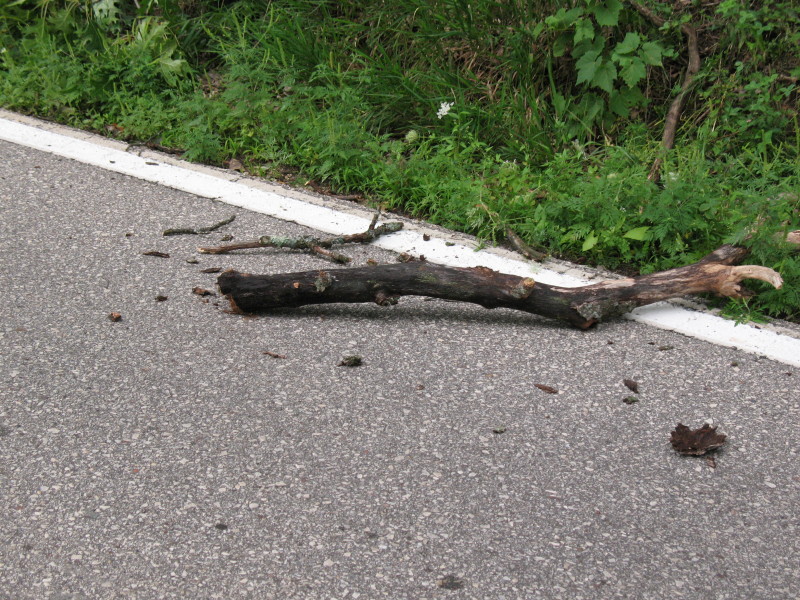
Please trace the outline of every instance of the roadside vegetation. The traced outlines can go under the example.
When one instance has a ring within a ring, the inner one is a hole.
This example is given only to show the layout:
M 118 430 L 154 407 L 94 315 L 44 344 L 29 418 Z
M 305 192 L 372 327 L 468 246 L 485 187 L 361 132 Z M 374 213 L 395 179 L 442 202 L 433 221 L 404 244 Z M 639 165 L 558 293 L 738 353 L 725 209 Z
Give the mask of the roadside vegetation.
M 242 164 L 248 172 L 342 195 L 351 195 L 500 243 L 511 230 L 534 248 L 561 257 L 631 273 L 646 273 L 691 263 L 726 241 L 751 246 L 751 261 L 780 271 L 786 283 L 780 291 L 755 283 L 756 299 L 728 303 L 726 313 L 739 319 L 772 316 L 800 320 L 800 259 L 775 237 L 800 225 L 800 9 L 794 0 L 769 2 L 736 0 L 685 0 L 661 1 L 579 0 L 556 2 L 461 0 L 284 0 L 6 0 L 0 7 L 0 106 L 124 139 L 182 151 L 184 158 L 220 165 Z

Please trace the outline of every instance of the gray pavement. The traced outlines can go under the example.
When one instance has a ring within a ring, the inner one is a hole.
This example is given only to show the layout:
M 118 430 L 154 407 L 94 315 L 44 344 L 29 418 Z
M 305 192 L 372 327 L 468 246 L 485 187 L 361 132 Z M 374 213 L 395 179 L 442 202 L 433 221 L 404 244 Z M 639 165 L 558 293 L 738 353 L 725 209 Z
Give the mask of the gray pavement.
M 311 307 L 252 318 L 225 313 L 225 301 L 194 295 L 192 287 L 214 288 L 216 275 L 200 272 L 210 266 L 265 273 L 331 267 L 306 254 L 267 250 L 224 256 L 197 255 L 195 247 L 230 234 L 243 241 L 265 234 L 313 233 L 306 228 L 0 141 L 0 242 L 2 297 L 0 346 L 0 599 L 188 598 L 355 598 L 728 599 L 792 599 L 800 596 L 800 422 L 799 369 L 627 321 L 612 322 L 583 333 L 529 315 L 447 302 L 405 299 L 391 309 L 371 305 Z M 669 433 L 679 421 L 695 427 L 710 417 L 730 435 L 714 466 L 705 458 L 679 456 L 669 445 Z M 167 227 L 208 225 L 235 213 L 235 222 L 208 236 L 161 237 Z M 372 247 L 346 248 L 356 263 L 394 260 L 392 254 Z M 639 402 L 625 405 L 625 377 L 640 382 Z M 347 354 L 360 354 L 365 364 L 355 368 L 336 366 Z M 551 395 L 533 386 L 538 382 L 560 390 Z M 171 258 L 142 256 L 148 250 L 167 252 Z

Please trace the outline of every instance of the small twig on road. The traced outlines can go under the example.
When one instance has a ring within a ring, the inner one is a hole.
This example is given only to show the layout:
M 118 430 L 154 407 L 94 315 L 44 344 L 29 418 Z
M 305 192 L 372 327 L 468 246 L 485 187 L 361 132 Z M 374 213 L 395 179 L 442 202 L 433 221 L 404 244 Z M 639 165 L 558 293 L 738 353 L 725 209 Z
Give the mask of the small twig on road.
M 368 229 L 364 232 L 324 239 L 310 236 L 291 237 L 279 236 L 261 236 L 258 240 L 214 247 L 199 247 L 197 251 L 207 254 L 222 254 L 237 250 L 268 247 L 295 249 L 308 251 L 338 263 L 345 264 L 350 262 L 350 258 L 331 250 L 332 246 L 350 243 L 370 243 L 382 235 L 399 231 L 404 225 L 400 222 L 391 222 L 376 226 L 378 215 L 376 215 Z
M 188 228 L 175 228 L 164 230 L 162 236 L 168 236 L 188 234 L 192 235 L 207 234 L 228 224 L 234 221 L 237 215 L 232 215 L 230 217 L 212 225 L 207 227 L 201 227 L 196 229 Z

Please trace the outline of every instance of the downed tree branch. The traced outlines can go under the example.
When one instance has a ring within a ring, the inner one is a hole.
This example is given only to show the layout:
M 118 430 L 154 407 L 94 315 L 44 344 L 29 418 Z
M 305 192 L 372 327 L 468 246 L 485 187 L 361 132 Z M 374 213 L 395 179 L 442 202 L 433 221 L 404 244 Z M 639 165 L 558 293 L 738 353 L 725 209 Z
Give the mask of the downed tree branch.
M 565 288 L 538 283 L 531 279 L 500 273 L 486 267 L 454 268 L 422 262 L 415 262 L 329 271 L 321 270 L 270 275 L 256 275 L 227 271 L 218 276 L 219 289 L 229 300 L 233 310 L 247 313 L 314 304 L 374 302 L 382 306 L 395 304 L 404 295 L 424 296 L 475 303 L 488 308 L 505 307 L 558 319 L 584 329 L 602 320 L 622 315 L 637 307 L 678 296 L 709 292 L 735 298 L 753 295 L 740 284 L 745 279 L 759 279 L 779 288 L 783 285 L 780 275 L 771 269 L 754 265 L 736 266 L 749 252 L 746 248 L 725 245 L 694 264 L 648 275 L 604 282 L 577 288 Z
M 208 234 L 234 221 L 236 217 L 235 214 L 221 221 L 210 226 L 195 229 L 189 228 L 175 228 L 164 230 L 162 234 L 164 236 L 182 235 L 184 234 L 197 235 Z
M 685 97 L 696 75 L 700 69 L 700 59 L 697 32 L 695 28 L 687 23 L 681 24 L 681 30 L 687 38 L 688 66 L 679 93 L 673 100 L 666 116 L 662 141 L 662 147 L 665 151 L 673 148 L 675 135 L 682 110 Z M 639 13 L 658 27 L 663 26 L 667 21 L 655 13 L 649 8 L 632 1 L 631 4 Z M 655 159 L 648 175 L 648 180 L 658 183 L 661 176 L 661 167 L 663 163 L 663 155 Z
M 214 247 L 199 247 L 197 251 L 207 254 L 221 254 L 237 250 L 268 247 L 283 248 L 306 250 L 332 260 L 338 263 L 348 263 L 350 258 L 330 250 L 331 246 L 352 243 L 368 244 L 383 235 L 399 231 L 404 225 L 400 222 L 388 222 L 376 227 L 375 224 L 377 219 L 373 219 L 369 228 L 364 232 L 325 239 L 308 236 L 295 237 L 275 236 L 262 236 L 258 240 Z

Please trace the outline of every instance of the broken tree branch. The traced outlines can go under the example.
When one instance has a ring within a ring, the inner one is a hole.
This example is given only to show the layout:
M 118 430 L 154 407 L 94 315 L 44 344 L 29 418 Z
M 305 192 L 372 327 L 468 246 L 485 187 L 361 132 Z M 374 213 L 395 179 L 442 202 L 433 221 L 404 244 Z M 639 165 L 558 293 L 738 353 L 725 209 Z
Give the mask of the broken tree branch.
M 686 72 L 679 92 L 672 102 L 665 118 L 664 132 L 662 138 L 662 147 L 664 151 L 672 149 L 685 97 L 693 82 L 695 75 L 700 71 L 700 59 L 697 32 L 695 28 L 687 23 L 681 24 L 681 30 L 687 38 L 688 63 Z M 667 21 L 655 13 L 649 8 L 632 1 L 631 5 L 642 15 L 658 27 L 663 26 Z M 663 161 L 663 155 L 655 159 L 647 179 L 656 183 L 660 180 Z
M 404 225 L 400 222 L 389 222 L 376 227 L 377 215 L 365 232 L 325 239 L 309 236 L 294 237 L 276 236 L 261 236 L 258 240 L 214 247 L 198 247 L 199 252 L 209 254 L 222 254 L 237 250 L 268 247 L 283 248 L 306 250 L 339 263 L 345 264 L 350 262 L 350 258 L 330 250 L 331 246 L 352 243 L 368 244 L 383 235 L 399 231 Z
M 313 304 L 374 302 L 382 306 L 394 304 L 404 295 L 424 296 L 475 303 L 488 308 L 505 307 L 558 319 L 584 329 L 602 320 L 622 315 L 637 307 L 678 296 L 709 292 L 735 298 L 753 294 L 741 285 L 743 279 L 759 279 L 779 288 L 783 284 L 780 275 L 771 269 L 752 265 L 736 266 L 749 252 L 746 248 L 725 245 L 694 264 L 648 275 L 604 282 L 577 288 L 565 288 L 538 283 L 531 279 L 500 273 L 486 267 L 460 268 L 445 267 L 424 262 L 414 262 L 329 271 L 321 270 L 270 275 L 256 275 L 227 271 L 218 276 L 218 284 L 222 294 L 228 297 L 233 310 L 249 313 Z

